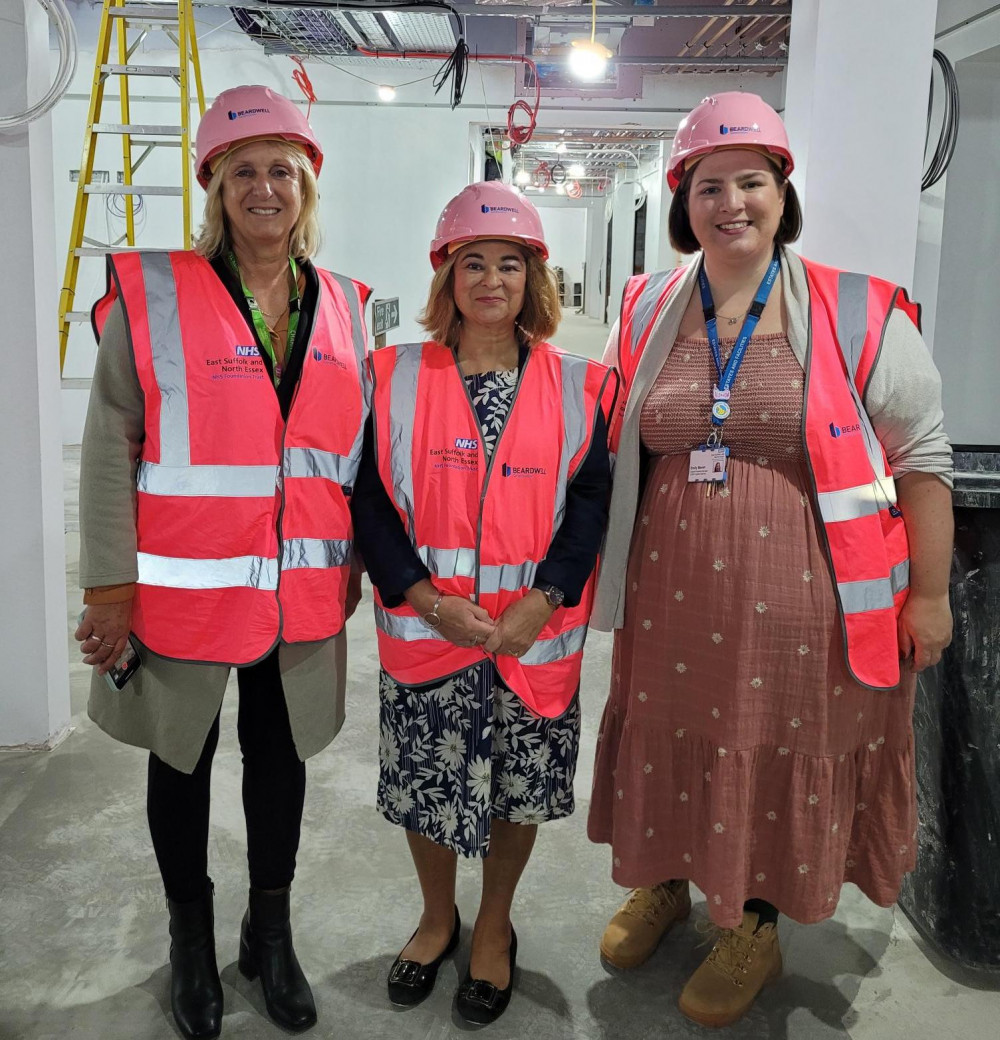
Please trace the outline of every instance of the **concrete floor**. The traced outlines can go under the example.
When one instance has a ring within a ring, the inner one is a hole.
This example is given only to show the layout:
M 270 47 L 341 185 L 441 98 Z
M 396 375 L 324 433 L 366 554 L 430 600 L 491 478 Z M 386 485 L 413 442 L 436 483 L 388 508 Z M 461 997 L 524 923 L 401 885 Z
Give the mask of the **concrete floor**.
M 179 1035 L 169 1014 L 166 913 L 144 813 L 145 753 L 111 742 L 84 714 L 90 669 L 75 663 L 71 670 L 75 732 L 52 753 L 0 755 L 0 1039 L 7 1040 L 168 1040 Z M 368 601 L 351 620 L 347 724 L 333 746 L 310 762 L 305 821 L 292 907 L 298 953 L 315 991 L 321 1020 L 310 1036 L 360 1039 L 441 1040 L 471 1031 L 453 1012 L 454 991 L 467 963 L 470 928 L 478 898 L 476 865 L 461 866 L 458 897 L 465 924 L 459 955 L 443 967 L 435 994 L 419 1008 L 399 1013 L 387 1004 L 384 975 L 415 925 L 420 903 L 402 833 L 381 818 L 373 806 L 377 772 L 376 651 Z M 623 894 L 610 880 L 608 850 L 588 843 L 584 832 L 596 731 L 608 683 L 611 638 L 594 632 L 588 643 L 582 691 L 585 728 L 576 787 L 577 815 L 544 826 L 519 892 L 514 918 L 520 940 L 518 984 L 510 1010 L 489 1032 L 491 1038 L 618 1040 L 707 1037 L 710 1032 L 690 1024 L 676 1009 L 678 990 L 706 952 L 695 926 L 707 917 L 700 895 L 691 920 L 667 939 L 647 966 L 626 975 L 608 975 L 599 962 L 596 941 Z M 781 921 L 786 973 L 726 1037 L 804 1040 L 938 1040 L 945 1035 L 977 1040 L 996 1035 L 1000 982 L 950 966 L 924 947 L 900 912 L 875 908 L 849 886 L 833 920 L 809 928 Z M 226 1002 L 224 1037 L 263 1038 L 282 1034 L 265 1016 L 261 994 L 236 972 L 237 935 L 247 885 L 233 697 L 229 697 L 215 769 L 210 859 L 216 886 L 216 935 Z M 78 613 L 76 493 L 78 450 L 66 449 L 68 615 Z M 600 353 L 607 330 L 591 320 L 568 316 L 556 341 L 592 356 Z

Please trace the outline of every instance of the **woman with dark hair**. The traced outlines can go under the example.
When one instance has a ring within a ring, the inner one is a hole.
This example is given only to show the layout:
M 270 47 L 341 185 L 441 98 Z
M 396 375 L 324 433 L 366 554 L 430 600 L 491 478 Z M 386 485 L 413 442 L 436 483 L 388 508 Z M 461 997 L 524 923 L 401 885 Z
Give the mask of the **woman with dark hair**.
M 805 924 L 834 914 L 843 882 L 851 881 L 879 905 L 890 906 L 914 860 L 916 819 L 912 714 L 916 672 L 937 662 L 952 633 L 947 590 L 951 543 L 951 449 L 942 427 L 939 378 L 918 330 L 918 312 L 901 288 L 880 279 L 837 271 L 800 258 L 787 247 L 798 235 L 802 216 L 788 176 L 794 163 L 781 118 L 755 94 L 725 93 L 706 99 L 680 123 L 669 162 L 671 241 L 680 252 L 701 252 L 687 268 L 630 279 L 608 349 L 624 385 L 610 434 L 617 461 L 608 536 L 602 560 L 594 625 L 615 630 L 612 687 L 601 725 L 589 826 L 591 840 L 612 844 L 614 879 L 633 890 L 604 933 L 600 952 L 623 969 L 643 963 L 669 928 L 690 913 L 689 880 L 703 891 L 719 938 L 680 996 L 682 1013 L 705 1026 L 731 1024 L 749 1009 L 761 987 L 783 969 L 776 928 L 779 912 Z
M 562 352 L 547 342 L 559 323 L 559 299 L 539 215 L 529 201 L 505 184 L 471 184 L 444 207 L 430 251 L 434 275 L 423 319 L 429 341 L 379 349 L 369 358 L 374 386 L 371 428 L 352 505 L 358 515 L 358 544 L 376 590 L 376 618 L 381 666 L 379 810 L 405 829 L 424 901 L 418 927 L 390 969 L 387 995 L 398 1006 L 414 1006 L 430 995 L 440 964 L 459 942 L 460 920 L 454 897 L 458 856 L 482 858 L 482 894 L 471 943 L 470 970 L 458 991 L 457 1010 L 468 1021 L 485 1024 L 501 1016 L 512 995 L 517 939 L 509 918 L 516 888 L 542 822 L 571 814 L 580 731 L 579 678 L 593 595 L 593 571 L 606 522 L 610 472 L 606 432 L 617 380 L 604 365 Z

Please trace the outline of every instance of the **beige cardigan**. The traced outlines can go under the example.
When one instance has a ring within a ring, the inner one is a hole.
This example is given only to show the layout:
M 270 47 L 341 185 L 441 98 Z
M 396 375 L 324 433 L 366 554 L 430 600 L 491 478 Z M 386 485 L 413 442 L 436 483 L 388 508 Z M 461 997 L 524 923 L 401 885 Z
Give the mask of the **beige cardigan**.
M 135 513 L 136 471 L 144 434 L 144 402 L 120 302 L 116 302 L 108 317 L 100 343 L 82 445 L 80 484 L 80 585 L 84 588 L 134 582 L 137 578 Z M 209 730 L 220 709 L 231 668 L 171 660 L 143 648 L 141 668 L 122 691 L 112 690 L 104 678 L 93 673 L 88 708 L 89 717 L 104 731 L 119 741 L 151 750 L 166 763 L 185 773 L 193 772 Z M 280 674 L 298 758 L 305 760 L 329 745 L 343 724 L 346 675 L 346 639 L 343 630 L 334 637 L 313 643 L 279 645 Z
M 895 476 L 916 471 L 937 474 L 950 488 L 952 477 L 951 447 L 943 428 L 940 378 L 923 340 L 908 317 L 899 310 L 892 315 L 863 402 Z M 697 282 L 698 256 L 656 320 L 627 400 L 615 470 L 608 532 L 602 556 L 592 626 L 607 632 L 624 624 L 625 578 L 632 532 L 641 495 L 639 422 L 642 404 L 669 355 Z M 808 344 L 809 295 L 803 262 L 791 251 L 784 248 L 781 273 L 791 350 L 804 367 Z M 617 321 L 609 339 L 604 362 L 614 364 L 617 358 Z

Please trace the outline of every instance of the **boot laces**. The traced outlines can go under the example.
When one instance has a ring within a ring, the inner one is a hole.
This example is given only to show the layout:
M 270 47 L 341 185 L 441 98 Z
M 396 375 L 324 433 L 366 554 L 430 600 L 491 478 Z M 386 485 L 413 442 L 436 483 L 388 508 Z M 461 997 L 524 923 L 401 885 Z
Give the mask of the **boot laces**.
M 744 983 L 743 978 L 747 973 L 757 948 L 756 935 L 737 929 L 723 929 L 711 922 L 702 922 L 696 928 L 707 936 L 705 942 L 713 941 L 713 946 L 706 960 L 717 971 L 738 987 L 742 987 Z
M 632 891 L 621 911 L 624 914 L 638 918 L 651 926 L 655 926 L 659 918 L 667 911 L 675 911 L 678 903 L 677 896 L 668 884 L 662 884 L 649 888 L 637 888 Z

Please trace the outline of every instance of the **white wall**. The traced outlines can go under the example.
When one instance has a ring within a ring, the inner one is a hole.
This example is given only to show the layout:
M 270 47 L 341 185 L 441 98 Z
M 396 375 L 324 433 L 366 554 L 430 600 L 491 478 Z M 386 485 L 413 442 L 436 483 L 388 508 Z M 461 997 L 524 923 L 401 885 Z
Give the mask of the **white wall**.
M 546 204 L 540 196 L 531 195 L 531 201 L 539 207 L 550 253 L 549 264 L 563 268 L 565 282 L 569 288 L 573 282 L 582 282 L 586 255 L 587 227 L 587 209 L 585 205 L 563 206 Z
M 947 180 L 942 227 L 939 288 L 937 306 L 935 359 L 943 376 L 946 429 L 955 443 L 1000 445 L 1000 414 L 995 404 L 1000 381 L 1000 352 L 997 348 L 997 331 L 1000 326 L 1000 294 L 998 290 L 998 258 L 1000 254 L 1000 194 L 997 190 L 996 171 L 1000 170 L 1000 63 L 978 62 L 970 59 L 957 64 L 962 112 L 959 143 Z

